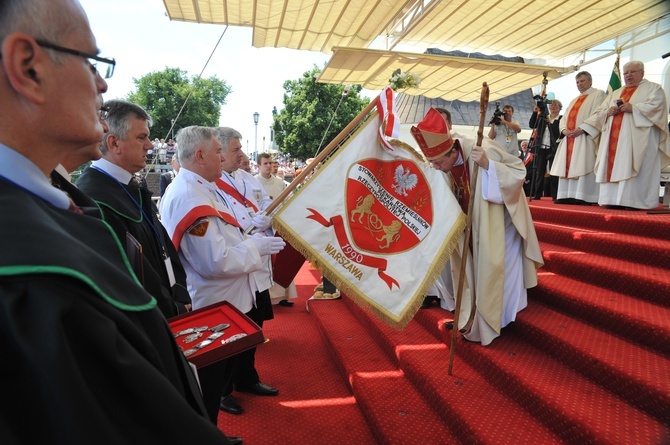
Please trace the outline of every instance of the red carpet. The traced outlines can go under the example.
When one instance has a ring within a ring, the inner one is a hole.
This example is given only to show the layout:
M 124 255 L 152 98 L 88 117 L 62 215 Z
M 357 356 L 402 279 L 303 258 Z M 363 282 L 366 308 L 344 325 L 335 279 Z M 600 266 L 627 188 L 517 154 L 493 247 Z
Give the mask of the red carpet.
M 258 349 L 257 362 L 263 381 L 281 389 L 279 397 L 259 397 L 241 393 L 236 396 L 247 412 L 240 416 L 221 413 L 218 425 L 229 435 L 242 435 L 246 444 L 512 444 L 670 444 L 670 215 L 651 215 L 641 211 L 608 210 L 595 206 L 555 205 L 547 200 L 530 203 L 546 264 L 540 271 L 540 285 L 529 293 L 529 305 L 490 347 L 458 341 L 453 376 L 447 376 L 449 335 L 441 326 L 452 315 L 436 307 L 420 311 L 404 331 L 394 331 L 346 300 L 309 301 L 309 313 L 304 307 L 320 275 L 305 265 L 296 279 L 300 296 L 294 308 L 276 307 L 276 319 L 267 323 L 264 330 L 271 341 Z
M 254 445 L 303 444 L 358 444 L 375 443 L 346 379 L 342 378 L 311 315 L 307 312 L 305 301 L 313 294 L 313 290 L 320 280 L 320 275 L 306 264 L 296 280 L 299 297 L 293 307 L 274 306 L 275 319 L 264 324 L 264 332 L 269 341 L 258 348 L 256 358 L 257 368 L 263 382 L 280 389 L 278 397 L 262 397 L 244 393 L 233 392 L 234 396 L 245 410 L 244 414 L 236 415 L 220 412 L 218 425 L 227 435 L 244 437 L 244 444 Z

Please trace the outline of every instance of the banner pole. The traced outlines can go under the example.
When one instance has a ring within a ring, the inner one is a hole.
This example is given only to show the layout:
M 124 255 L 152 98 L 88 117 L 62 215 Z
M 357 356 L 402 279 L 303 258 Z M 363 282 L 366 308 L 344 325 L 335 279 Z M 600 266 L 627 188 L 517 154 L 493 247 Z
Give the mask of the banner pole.
M 304 180 L 338 145 L 345 137 L 349 135 L 352 131 L 377 105 L 379 98 L 375 97 L 335 138 L 317 155 L 311 163 L 307 165 L 299 175 L 295 177 L 292 181 L 262 213 L 269 216 L 275 209 L 283 203 L 286 199 Z M 244 234 L 249 234 L 255 227 L 249 226 Z

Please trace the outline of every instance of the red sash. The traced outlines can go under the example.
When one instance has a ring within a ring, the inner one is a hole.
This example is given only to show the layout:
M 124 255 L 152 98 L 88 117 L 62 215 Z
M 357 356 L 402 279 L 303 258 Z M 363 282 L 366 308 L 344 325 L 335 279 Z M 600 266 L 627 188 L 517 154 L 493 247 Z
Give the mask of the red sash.
M 619 136 L 624 115 L 624 113 L 619 113 L 613 117 L 611 125 L 611 130 L 608 149 L 607 182 L 610 182 L 614 161 L 616 156 Z M 628 102 L 638 87 L 624 87 L 623 91 L 620 97 L 624 102 Z
M 463 211 L 467 214 L 470 198 L 470 181 L 469 170 L 467 161 L 464 157 L 459 143 L 454 147 L 460 154 L 464 162 L 461 165 L 452 167 L 450 173 L 452 177 L 452 189 Z
M 576 123 L 577 117 L 579 110 L 586 99 L 589 95 L 581 95 L 577 100 L 574 105 L 571 109 L 567 119 L 566 128 L 569 130 L 574 130 L 576 127 Z M 569 167 L 571 163 L 571 159 L 573 151 L 574 143 L 575 138 L 568 138 L 567 143 L 567 148 L 566 169 L 565 174 L 566 178 L 568 177 Z
M 220 179 L 216 179 L 215 182 L 218 187 L 230 196 L 242 204 L 246 207 L 251 207 L 255 213 L 259 211 L 258 207 L 250 200 L 241 194 L 236 188 L 231 185 Z
M 232 215 L 218 210 L 211 206 L 206 205 L 202 205 L 193 208 L 179 221 L 172 236 L 172 241 L 176 249 L 179 250 L 181 240 L 184 234 L 198 219 L 208 217 L 214 217 L 221 218 L 224 222 L 237 227 L 242 230 L 236 219 Z
M 524 161 L 524 165 L 526 166 L 532 161 L 534 157 L 533 153 L 529 152 L 527 152 L 527 155 Z

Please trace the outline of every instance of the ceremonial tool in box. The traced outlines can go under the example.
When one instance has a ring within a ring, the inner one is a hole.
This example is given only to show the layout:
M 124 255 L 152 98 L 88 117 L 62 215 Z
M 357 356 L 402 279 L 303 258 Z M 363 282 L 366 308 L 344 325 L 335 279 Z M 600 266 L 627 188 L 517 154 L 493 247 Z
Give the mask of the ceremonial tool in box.
M 266 340 L 259 326 L 227 301 L 223 301 L 170 319 L 169 324 L 178 345 L 183 350 L 188 361 L 201 368 L 262 344 Z

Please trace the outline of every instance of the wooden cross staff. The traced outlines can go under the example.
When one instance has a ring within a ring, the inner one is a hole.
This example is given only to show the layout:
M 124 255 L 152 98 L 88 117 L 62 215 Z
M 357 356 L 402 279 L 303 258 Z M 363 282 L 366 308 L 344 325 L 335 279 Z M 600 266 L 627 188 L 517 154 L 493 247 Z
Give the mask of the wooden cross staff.
M 464 244 L 462 252 L 461 265 L 457 291 L 451 342 L 450 349 L 448 369 L 448 375 L 452 376 L 453 363 L 456 345 L 456 341 L 459 331 L 459 317 L 465 278 L 466 274 L 466 266 L 471 238 L 473 207 L 479 168 L 478 164 L 475 163 L 471 180 L 469 201 L 466 222 L 466 226 Z M 483 139 L 483 130 L 485 123 L 485 119 L 488 107 L 489 95 L 488 83 L 484 82 L 482 88 L 480 100 L 480 118 L 476 144 L 477 146 L 481 146 Z M 475 307 L 475 300 L 473 294 L 472 303 L 472 308 L 470 318 L 474 317 Z M 467 160 L 464 158 L 465 166 L 467 169 Z M 469 325 L 471 320 L 468 320 Z

